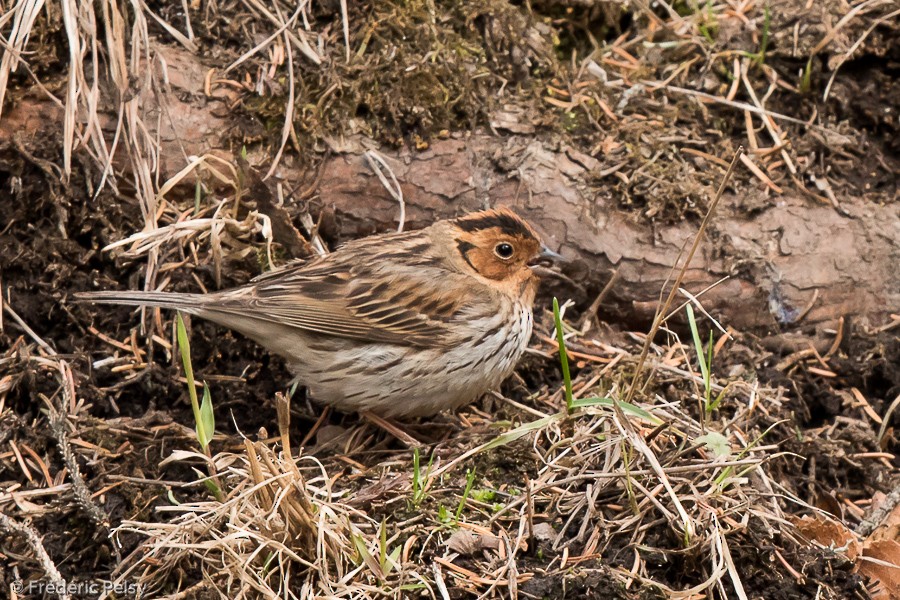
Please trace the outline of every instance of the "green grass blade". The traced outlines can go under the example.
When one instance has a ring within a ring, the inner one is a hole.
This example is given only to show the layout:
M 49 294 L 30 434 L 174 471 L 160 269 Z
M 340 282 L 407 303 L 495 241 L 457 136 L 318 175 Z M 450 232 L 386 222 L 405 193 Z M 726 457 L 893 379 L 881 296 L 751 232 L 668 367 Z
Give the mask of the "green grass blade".
M 596 406 L 610 408 L 617 404 L 624 414 L 647 421 L 655 425 L 661 425 L 663 421 L 646 410 L 627 402 L 621 401 L 617 401 L 608 397 L 592 397 L 575 400 L 573 404 L 575 408 L 596 407 Z
M 188 390 L 194 417 L 198 432 L 198 440 L 202 419 L 200 405 L 198 401 L 190 353 L 190 343 L 181 313 L 177 312 L 175 322 L 176 330 L 176 336 L 187 382 Z M 201 444 L 205 451 L 206 447 L 201 439 Z
M 203 396 L 200 408 L 200 419 L 197 423 L 197 434 L 201 445 L 205 451 L 213 437 L 215 430 L 215 420 L 213 407 L 210 392 L 208 386 L 204 384 Z
M 386 521 L 383 517 L 379 533 L 379 550 L 380 554 L 379 558 L 379 562 L 383 572 L 385 571 L 387 552 L 387 540 Z
M 467 479 L 463 494 L 457 508 L 455 515 L 455 520 L 458 522 L 474 484 L 475 476 L 475 468 L 467 471 Z
M 708 414 L 712 411 L 711 402 L 712 387 L 711 386 L 711 373 L 713 358 L 714 347 L 715 343 L 714 332 L 710 329 L 709 336 L 709 340 L 706 359 L 707 371 L 704 381 L 705 389 L 705 405 Z
M 759 53 L 758 54 L 758 64 L 764 64 L 768 48 L 768 44 L 771 24 L 771 14 L 768 2 L 764 7 L 764 20 L 762 32 L 762 36 Z
M 503 434 L 485 444 L 480 451 L 484 451 L 503 446 L 517 440 L 531 432 L 541 429 L 554 422 L 563 418 L 562 414 L 555 414 L 522 425 Z
M 398 565 L 400 556 L 403 546 L 398 546 L 389 554 L 387 563 L 383 566 L 383 570 L 386 578 L 390 574 L 393 569 L 394 565 Z
M 421 492 L 423 485 L 421 480 L 420 465 L 420 454 L 418 448 L 414 448 L 413 453 L 412 489 L 413 493 L 412 499 L 413 507 L 417 508 L 421 500 Z
M 565 396 L 567 411 L 571 413 L 573 409 L 573 398 L 572 385 L 568 361 L 563 330 L 560 313 L 558 300 L 555 296 L 553 299 L 553 311 L 561 366 L 565 388 Z
M 195 186 L 195 205 L 194 214 L 195 216 L 199 214 L 201 206 L 202 194 L 202 186 L 200 180 L 198 179 Z
M 691 305 L 687 303 L 686 310 L 699 364 L 704 382 L 708 381 L 709 373 L 702 342 L 699 333 L 693 309 Z

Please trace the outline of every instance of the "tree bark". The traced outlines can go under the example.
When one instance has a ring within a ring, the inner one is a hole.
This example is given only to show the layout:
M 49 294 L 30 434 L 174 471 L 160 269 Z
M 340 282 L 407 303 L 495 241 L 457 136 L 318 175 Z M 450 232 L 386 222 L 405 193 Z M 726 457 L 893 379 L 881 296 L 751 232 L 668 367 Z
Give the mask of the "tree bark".
M 544 232 L 548 244 L 576 263 L 563 270 L 586 287 L 588 304 L 615 270 L 617 277 L 599 313 L 632 324 L 645 323 L 653 319 L 661 289 L 675 278 L 673 271 L 680 252 L 697 234 L 698 223 L 689 221 L 656 227 L 580 191 L 585 168 L 561 152 L 550 152 L 539 142 L 474 135 L 465 139 L 436 142 L 428 151 L 387 159 L 404 192 L 407 225 L 420 226 L 433 220 L 488 206 L 510 205 Z M 774 330 L 785 326 L 810 324 L 833 325 L 841 316 L 866 318 L 880 324 L 900 301 L 900 257 L 897 252 L 900 229 L 896 207 L 869 205 L 865 199 L 849 199 L 841 204 L 848 216 L 810 200 L 785 194 L 777 204 L 749 216 L 742 211 L 740 197 L 727 193 L 683 281 L 683 288 L 694 295 L 728 277 L 700 297 L 709 312 L 737 329 Z M 343 230 L 354 235 L 369 232 L 374 221 L 380 231 L 397 225 L 398 202 L 389 194 L 361 156 L 350 153 L 327 160 L 317 191 L 345 219 Z M 519 167 L 513 176 L 498 172 L 490 158 L 499 152 L 508 154 L 517 152 Z
M 550 292 L 577 296 L 586 308 L 615 272 L 617 277 L 599 311 L 600 318 L 637 327 L 651 320 L 662 288 L 672 281 L 679 252 L 697 234 L 698 222 L 687 220 L 670 225 L 654 224 L 638 215 L 623 212 L 606 199 L 591 193 L 583 181 L 597 167 L 593 158 L 529 135 L 500 135 L 478 132 L 433 142 L 425 151 L 381 151 L 403 191 L 406 229 L 423 226 L 435 220 L 490 206 L 511 206 L 541 230 L 547 244 L 572 260 L 563 270 L 576 285 L 550 281 Z M 881 324 L 900 309 L 900 218 L 897 205 L 876 205 L 864 197 L 841 199 L 843 213 L 789 191 L 762 207 L 749 212 L 742 197 L 727 192 L 682 284 L 693 295 L 713 286 L 701 296 L 702 305 L 715 317 L 738 329 L 771 330 L 809 325 L 830 326 L 844 316 Z M 208 69 L 194 56 L 177 48 L 164 48 L 170 92 L 163 95 L 165 110 L 150 106 L 161 118 L 145 118 L 145 125 L 159 127 L 161 181 L 184 166 L 184 156 L 218 149 L 233 157 L 239 150 L 232 145 L 243 127 L 224 107 L 235 99 L 234 91 L 219 86 L 209 99 L 201 89 Z M 355 236 L 397 228 L 400 206 L 373 172 L 365 158 L 365 139 L 331 140 L 332 151 L 316 175 L 295 166 L 287 152 L 273 178 L 286 180 L 288 188 L 312 185 L 323 206 L 334 210 L 342 235 Z M 30 137 L 61 129 L 62 113 L 56 105 L 36 96 L 23 98 L 0 120 L 0 137 Z M 266 170 L 272 152 L 260 152 L 249 159 Z M 113 128 L 117 116 L 110 111 L 104 124 Z

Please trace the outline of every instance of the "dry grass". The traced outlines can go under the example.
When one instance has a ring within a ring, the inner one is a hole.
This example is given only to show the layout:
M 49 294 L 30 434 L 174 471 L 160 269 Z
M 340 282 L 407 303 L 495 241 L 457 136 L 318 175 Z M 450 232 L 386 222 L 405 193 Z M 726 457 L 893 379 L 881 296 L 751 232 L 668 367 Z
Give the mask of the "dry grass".
M 229 599 L 252 593 L 267 597 L 399 597 L 421 588 L 440 598 L 451 587 L 485 597 L 519 597 L 518 589 L 535 577 L 554 578 L 628 548 L 629 557 L 610 573 L 623 589 L 637 585 L 655 587 L 674 599 L 728 590 L 739 598 L 747 597 L 729 545 L 752 534 L 789 540 L 792 530 L 783 513 L 784 502 L 801 503 L 767 474 L 767 463 L 778 456 L 777 446 L 766 444 L 766 411 L 779 412 L 780 390 L 766 389 L 753 382 L 705 380 L 695 369 L 690 350 L 664 325 L 692 253 L 688 253 L 653 331 L 668 331 L 669 343 L 659 347 L 646 335 L 640 347 L 616 348 L 569 328 L 563 332 L 573 358 L 596 367 L 583 369 L 574 384 L 574 410 L 562 410 L 564 385 L 533 399 L 530 407 L 508 401 L 538 418 L 481 440 L 439 444 L 436 463 L 413 474 L 408 454 L 389 453 L 385 462 L 370 462 L 372 435 L 351 436 L 340 455 L 368 479 L 375 473 L 394 482 L 379 494 L 340 477 L 340 463 L 327 466 L 310 455 L 295 457 L 290 445 L 288 407 L 279 396 L 279 437 L 266 443 L 243 440 L 241 451 L 223 451 L 210 458 L 186 449 L 175 452 L 164 463 L 213 461 L 224 500 L 202 499 L 157 507 L 153 521 L 126 521 L 117 527 L 116 534 L 137 533 L 147 540 L 116 572 L 119 582 L 135 579 L 154 593 L 170 590 L 177 572 L 202 573 L 192 582 Z M 499 483 L 480 478 L 486 489 L 503 488 L 504 503 L 476 500 L 464 493 L 452 518 L 443 502 L 459 494 L 459 487 L 435 491 L 440 481 L 483 470 L 485 458 L 508 449 L 527 457 L 526 478 L 506 476 Z M 192 246 L 210 233 L 206 217 L 181 214 L 184 220 L 123 242 L 135 256 L 151 247 Z M 690 557 L 702 575 L 690 589 L 670 589 L 646 563 L 648 555 Z M 521 560 L 544 550 L 556 557 L 532 571 L 520 566 Z M 660 391 L 671 384 L 684 389 L 677 401 L 665 398 Z M 426 498 L 432 498 L 430 512 L 415 512 Z M 719 409 L 709 407 L 710 394 L 722 400 Z M 483 421 L 478 412 L 462 417 L 466 422 Z M 414 511 L 394 519 L 398 506 Z M 701 310 L 703 300 L 685 293 Z M 359 494 L 367 498 L 363 506 L 353 501 Z M 228 197 L 218 207 L 232 206 Z
M 217 484 L 228 492 L 223 501 L 203 500 L 157 507 L 161 522 L 123 521 L 113 535 L 133 532 L 147 538 L 142 552 L 120 566 L 116 574 L 120 582 L 136 578 L 151 594 L 171 588 L 173 574 L 185 569 L 201 575 L 199 585 L 206 584 L 227 599 L 256 594 L 262 597 L 350 597 L 367 588 L 375 589 L 390 575 L 391 562 L 372 562 L 378 548 L 369 543 L 378 525 L 363 513 L 341 502 L 341 492 L 334 492 L 332 482 L 321 463 L 312 456 L 293 457 L 290 444 L 288 401 L 283 397 L 279 398 L 280 453 L 273 446 L 244 439 L 244 452 L 222 452 L 214 457 Z M 197 452 L 175 452 L 166 462 L 208 460 Z M 353 557 L 365 558 L 359 565 Z
M 768 473 L 767 464 L 778 456 L 777 446 L 768 444 L 761 426 L 768 411 L 778 412 L 780 392 L 749 382 L 712 383 L 714 392 L 727 397 L 720 412 L 697 419 L 695 409 L 704 395 L 698 376 L 690 371 L 689 349 L 675 340 L 665 347 L 652 345 L 647 362 L 658 375 L 637 394 L 636 404 L 591 403 L 571 414 L 557 411 L 474 446 L 449 444 L 416 484 L 408 454 L 391 455 L 383 463 L 359 464 L 370 451 L 364 442 L 340 454 L 361 467 L 366 480 L 376 473 L 394 482 L 386 492 L 373 496 L 325 466 L 311 456 L 291 457 L 285 406 L 281 405 L 280 437 L 269 443 L 244 441 L 244 450 L 220 452 L 213 459 L 228 496 L 222 501 L 200 500 L 159 507 L 152 522 L 126 521 L 116 529 L 147 537 L 141 551 L 119 569 L 118 578 L 136 578 L 150 590 L 171 589 L 175 572 L 202 573 L 202 580 L 225 599 L 256 591 L 264 597 L 400 597 L 421 586 L 438 598 L 444 585 L 487 597 L 516 597 L 516 587 L 535 577 L 553 577 L 596 564 L 602 557 L 628 549 L 629 567 L 619 566 L 612 572 L 624 588 L 637 584 L 662 589 L 670 598 L 691 597 L 718 589 L 744 598 L 742 580 L 729 548 L 753 535 L 791 536 L 782 506 L 800 501 L 778 485 Z M 572 334 L 570 344 L 599 348 L 596 353 L 578 352 L 599 366 L 584 371 L 575 383 L 576 397 L 624 398 L 626 373 L 639 360 L 635 353 Z M 484 457 L 507 448 L 522 457 L 531 475 L 523 479 L 505 477 L 502 484 L 479 477 L 479 489 L 504 488 L 502 503 L 459 497 L 460 489 L 434 489 L 447 477 L 457 481 L 466 468 L 481 471 Z M 690 556 L 702 578 L 692 589 L 670 589 L 654 577 L 647 556 Z M 431 498 L 428 511 L 408 513 L 404 510 L 422 486 Z M 666 400 L 657 390 L 673 384 L 695 389 L 680 401 Z M 523 568 L 522 561 L 540 549 L 556 557 L 536 569 Z M 537 406 L 558 411 L 561 389 L 537 400 Z M 442 516 L 434 505 L 464 506 L 459 519 Z M 201 454 L 177 451 L 169 461 L 197 461 Z M 459 531 L 475 535 L 470 547 L 459 548 Z M 366 497 L 363 506 L 353 502 L 356 493 Z M 478 422 L 477 413 L 464 417 Z
M 770 470 L 782 454 L 768 436 L 783 411 L 783 391 L 742 377 L 702 376 L 693 345 L 683 343 L 661 317 L 653 326 L 668 335 L 665 344 L 638 333 L 616 345 L 567 324 L 565 341 L 579 372 L 572 385 L 580 407 L 565 411 L 564 388 L 554 374 L 529 397 L 499 398 L 488 415 L 475 406 L 440 427 L 460 434 L 432 442 L 433 465 L 413 474 L 411 452 L 397 449 L 364 423 L 313 450 L 291 448 L 287 407 L 279 397 L 278 438 L 219 437 L 212 459 L 224 499 L 213 500 L 197 487 L 175 488 L 165 502 L 154 498 L 152 512 L 114 524 L 116 537 L 141 536 L 139 548 L 117 564 L 116 580 L 140 582 L 152 595 L 287 598 L 451 597 L 525 598 L 540 594 L 533 582 L 602 571 L 623 595 L 649 588 L 672 598 L 749 596 L 733 548 L 768 543 L 782 573 L 801 577 L 783 554 L 797 543 L 786 517 L 793 506 L 816 512 Z M 684 158 L 666 138 L 683 102 L 704 115 L 714 106 L 729 112 L 749 149 L 745 172 L 774 195 L 790 184 L 840 208 L 828 186 L 807 190 L 804 165 L 794 148 L 787 126 L 806 125 L 806 118 L 770 109 L 772 94 L 797 86 L 750 52 L 703 42 L 710 18 L 763 21 L 756 3 L 728 1 L 680 16 L 663 1 L 663 16 L 640 3 L 634 15 L 642 24 L 574 59 L 566 78 L 544 89 L 543 103 L 575 130 L 591 154 L 604 154 L 617 164 L 601 172 L 629 202 L 636 200 L 648 218 L 680 218 L 687 211 L 706 213 L 721 175 L 708 165 L 729 166 L 705 137 Z M 124 258 L 146 260 L 145 289 L 167 289 L 173 271 L 211 264 L 218 284 L 227 262 L 258 253 L 263 270 L 277 263 L 268 217 L 249 209 L 233 165 L 215 156 L 185 157 L 182 171 L 161 182 L 157 142 L 146 125 L 147 109 L 164 96 L 166 72 L 155 56 L 147 25 L 154 22 L 189 51 L 198 48 L 189 10 L 185 22 L 172 23 L 143 4 L 61 2 L 52 5 L 61 12 L 70 58 L 64 89 L 63 174 L 70 174 L 74 153 L 89 153 L 102 174 L 99 186 L 119 186 L 127 176 L 143 218 L 135 233 L 107 247 Z M 284 74 L 286 94 L 271 174 L 291 141 L 297 148 L 298 63 L 331 75 L 328 52 L 338 38 L 343 62 L 352 62 L 347 2 L 327 43 L 312 30 L 309 1 L 290 5 L 241 0 L 264 35 L 223 70 L 259 73 L 248 85 L 254 90 Z M 4 313 L 28 333 L 0 359 L 9 372 L 0 379 L 0 419 L 15 419 L 3 399 L 28 368 L 52 378 L 56 392 L 45 397 L 58 416 L 54 430 L 62 456 L 68 455 L 64 416 L 76 423 L 86 408 L 77 401 L 77 385 L 65 361 L 6 304 Z M 96 523 L 107 523 L 72 458 L 65 459 L 71 485 L 27 465 L 43 464 L 38 452 L 11 441 L 0 454 L 21 467 L 23 480 L 40 481 L 50 495 L 71 495 L 80 512 Z M 0 64 L 0 109 L 11 74 L 28 67 L 28 41 L 40 13 L 40 1 L 20 0 L 5 7 L 0 22 L 6 51 Z M 113 340 L 96 331 L 111 353 L 93 365 L 135 377 L 148 368 L 154 344 L 171 351 L 163 315 L 157 313 L 145 339 Z M 842 55 L 842 64 L 879 22 L 897 15 L 882 2 L 870 0 L 856 5 L 815 48 L 817 54 L 854 19 L 881 10 Z M 23 538 L 48 578 L 61 578 L 33 529 L 0 513 L 0 529 Z M 118 93 L 116 130 L 103 133 L 98 117 L 102 80 Z M 182 434 L 164 466 L 203 465 L 208 459 Z M 696 46 L 687 58 L 654 71 L 646 65 L 644 50 L 670 51 Z M 557 347 L 549 330 L 538 334 L 532 355 L 545 358 L 538 370 L 554 372 Z M 11 513 L 39 497 L 16 489 L 2 489 L 0 508 Z M 372 168 L 404 208 L 400 186 L 373 152 Z M 677 589 L 666 578 L 666 566 L 690 571 Z M 316 248 L 325 251 L 310 215 L 303 216 Z M 189 183 L 197 185 L 198 202 L 192 207 L 181 190 Z M 730 75 L 707 89 L 699 85 L 710 72 Z M 726 352 L 733 339 L 727 335 L 714 345 L 713 357 Z M 596 138 L 613 123 L 619 128 L 619 139 Z M 666 316 L 679 286 L 677 281 L 659 314 Z M 114 156 L 124 156 L 129 166 L 120 172 L 112 167 Z M 686 181 L 701 182 L 686 193 L 673 191 Z M 684 296 L 702 310 L 702 294 Z M 653 41 L 662 28 L 673 39 Z M 463 46 L 464 35 L 448 37 Z M 367 50 L 358 40 L 357 57 Z
M 503 399 L 517 419 L 529 420 L 498 435 L 478 410 L 460 417 L 481 435 L 438 443 L 435 463 L 413 475 L 409 453 L 374 452 L 372 433 L 351 433 L 338 458 L 328 464 L 291 448 L 287 400 L 277 398 L 279 437 L 254 443 L 244 437 L 237 449 L 220 451 L 210 459 L 182 444 L 162 464 L 214 465 L 215 483 L 224 493 L 222 501 L 191 494 L 190 500 L 158 503 L 151 520 L 126 520 L 116 525 L 114 536 L 137 534 L 146 540 L 117 567 L 113 583 L 136 582 L 152 594 L 205 590 L 221 597 L 366 598 L 401 597 L 424 590 L 433 598 L 446 597 L 452 588 L 483 597 L 526 597 L 530 580 L 563 578 L 575 570 L 591 570 L 612 553 L 618 555 L 608 575 L 623 589 L 636 586 L 655 588 L 675 599 L 716 592 L 745 598 L 743 580 L 730 548 L 760 534 L 788 545 L 792 530 L 783 511 L 786 504 L 802 502 L 772 479 L 766 465 L 780 454 L 765 438 L 768 411 L 779 413 L 780 392 L 749 381 L 706 381 L 696 370 L 691 347 L 682 344 L 661 317 L 654 330 L 668 331 L 669 341 L 661 347 L 645 335 L 626 347 L 615 347 L 567 326 L 563 332 L 572 359 L 583 364 L 573 385 L 575 410 L 565 411 L 562 384 L 530 400 L 527 406 Z M 155 250 L 159 256 L 179 255 L 216 263 L 222 250 L 263 232 L 250 218 L 241 222 L 225 217 L 241 191 L 232 186 L 232 193 L 199 212 L 163 209 L 160 228 L 116 243 L 133 259 Z M 698 582 L 686 589 L 672 589 L 655 574 L 648 557 L 676 559 L 694 563 Z M 525 463 L 526 476 L 506 475 L 494 482 L 484 464 L 506 460 L 510 451 Z M 479 499 L 444 481 L 457 481 L 467 472 L 478 473 Z M 559 349 L 550 334 L 533 352 L 551 356 Z M 680 274 L 659 314 L 666 315 L 680 285 Z M 709 409 L 706 386 L 722 402 L 716 410 Z M 348 461 L 359 471 L 351 480 L 340 476 Z M 554 558 L 527 567 L 540 552 Z M 198 158 L 178 178 L 205 164 Z M 681 390 L 675 399 L 663 390 L 674 385 Z M 379 478 L 361 489 L 357 480 L 370 481 L 377 472 Z M 180 583 L 181 573 L 200 574 Z M 393 481 L 379 493 L 378 481 Z M 702 309 L 702 298 L 687 297 Z

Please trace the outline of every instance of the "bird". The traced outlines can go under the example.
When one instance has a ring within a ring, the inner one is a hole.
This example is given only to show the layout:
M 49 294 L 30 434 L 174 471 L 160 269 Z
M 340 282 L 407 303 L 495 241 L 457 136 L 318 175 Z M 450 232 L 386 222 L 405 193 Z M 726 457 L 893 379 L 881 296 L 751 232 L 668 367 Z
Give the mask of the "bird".
M 427 417 L 466 405 L 497 386 L 512 373 L 530 341 L 533 324 L 533 307 L 539 279 L 535 269 L 541 262 L 563 258 L 544 244 L 536 230 L 512 210 L 500 207 L 435 222 L 426 228 L 407 232 L 381 234 L 350 241 L 328 254 L 304 261 L 299 260 L 262 275 L 241 286 L 207 294 L 130 291 L 100 291 L 75 294 L 79 302 L 160 307 L 194 315 L 243 334 L 271 352 L 284 356 L 297 382 L 305 386 L 309 397 L 345 413 L 368 413 L 387 418 Z

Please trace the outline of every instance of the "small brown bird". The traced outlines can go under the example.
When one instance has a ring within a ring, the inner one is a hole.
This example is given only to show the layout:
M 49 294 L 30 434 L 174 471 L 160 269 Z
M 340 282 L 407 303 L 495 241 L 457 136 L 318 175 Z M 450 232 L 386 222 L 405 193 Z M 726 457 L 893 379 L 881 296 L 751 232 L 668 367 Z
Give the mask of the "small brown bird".
M 345 412 L 368 411 L 386 417 L 428 416 L 469 403 L 500 383 L 512 372 L 530 338 L 533 320 L 532 311 L 538 280 L 531 266 L 540 258 L 561 258 L 543 245 L 532 226 L 508 209 L 494 209 L 439 222 L 416 232 L 384 234 L 350 242 L 328 255 L 281 268 L 240 287 L 209 294 L 112 291 L 77 294 L 77 298 L 92 302 L 173 308 L 232 328 L 288 360 L 290 368 L 312 397 Z

